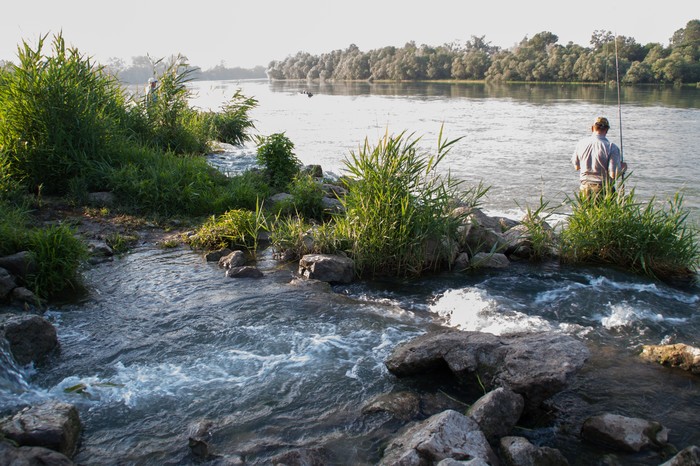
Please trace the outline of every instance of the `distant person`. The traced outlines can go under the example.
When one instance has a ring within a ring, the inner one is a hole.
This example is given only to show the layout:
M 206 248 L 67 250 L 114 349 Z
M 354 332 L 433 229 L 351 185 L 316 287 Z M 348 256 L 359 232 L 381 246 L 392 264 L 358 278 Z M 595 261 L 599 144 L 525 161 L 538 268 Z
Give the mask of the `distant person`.
M 610 127 L 608 119 L 604 117 L 597 117 L 592 127 L 592 135 L 579 141 L 571 160 L 576 170 L 580 170 L 580 190 L 583 195 L 596 194 L 602 191 L 609 192 L 615 192 L 615 180 L 626 171 L 627 165 L 622 161 L 620 149 L 613 143 L 608 140 L 606 136 Z
M 149 104 L 157 100 L 157 94 L 156 90 L 157 90 L 158 81 L 155 77 L 150 77 L 146 86 L 146 103 Z

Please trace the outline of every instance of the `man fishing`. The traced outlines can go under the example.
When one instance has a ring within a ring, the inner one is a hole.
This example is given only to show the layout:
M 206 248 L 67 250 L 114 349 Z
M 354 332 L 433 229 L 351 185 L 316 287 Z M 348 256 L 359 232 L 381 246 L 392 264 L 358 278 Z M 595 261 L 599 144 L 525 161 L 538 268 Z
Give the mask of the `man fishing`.
M 606 136 L 610 127 L 608 119 L 604 117 L 597 117 L 592 127 L 592 135 L 579 141 L 571 160 L 576 170 L 580 170 L 580 190 L 582 195 L 596 194 L 603 191 L 608 192 L 615 192 L 615 180 L 624 174 L 627 168 L 626 163 L 622 161 L 621 151 L 618 146 L 608 140 Z

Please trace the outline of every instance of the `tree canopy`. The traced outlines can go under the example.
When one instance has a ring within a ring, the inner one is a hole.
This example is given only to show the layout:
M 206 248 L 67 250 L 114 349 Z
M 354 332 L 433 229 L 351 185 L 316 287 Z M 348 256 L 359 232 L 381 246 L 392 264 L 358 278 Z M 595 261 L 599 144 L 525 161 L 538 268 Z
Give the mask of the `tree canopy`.
M 628 84 L 654 83 L 665 84 L 700 83 L 700 20 L 690 20 L 684 27 L 673 33 L 668 46 L 656 43 L 641 45 L 632 37 L 615 36 L 609 31 L 597 30 L 592 33 L 589 47 L 584 47 L 570 42 L 564 46 L 558 43 L 558 36 L 548 31 L 537 33 L 531 38 L 526 37 L 512 49 L 505 50 L 491 45 L 484 36 L 473 36 L 463 44 L 453 43 L 439 46 L 419 45 L 412 41 L 399 48 L 390 46 L 363 52 L 354 44 L 343 50 L 336 50 L 316 56 L 303 52 L 269 64 L 267 70 L 268 78 L 282 80 L 306 79 L 335 80 L 468 80 L 550 82 L 602 82 L 614 80 L 617 71 L 622 82 Z

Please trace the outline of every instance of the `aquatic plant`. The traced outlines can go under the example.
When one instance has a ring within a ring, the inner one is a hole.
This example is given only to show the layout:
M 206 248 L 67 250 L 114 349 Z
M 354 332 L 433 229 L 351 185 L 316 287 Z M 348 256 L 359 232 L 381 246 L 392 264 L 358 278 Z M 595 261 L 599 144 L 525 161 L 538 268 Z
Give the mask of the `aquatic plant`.
M 419 139 L 403 132 L 394 137 L 388 133 L 373 147 L 367 139 L 357 153 L 351 152 L 345 163 L 350 178 L 348 195 L 342 200 L 347 214 L 337 218 L 337 232 L 350 242 L 349 253 L 354 260 L 358 275 L 394 275 L 398 276 L 419 275 L 424 269 L 434 268 L 450 258 L 459 220 L 449 215 L 450 206 L 459 195 L 458 190 L 461 183 L 437 172 L 437 167 L 458 139 L 444 140 L 441 127 L 436 154 L 431 155 L 418 149 Z M 477 198 L 472 191 L 467 204 L 475 205 Z
M 306 254 L 333 254 L 345 249 L 346 241 L 339 233 L 334 222 L 328 222 L 320 224 L 313 224 L 304 219 L 303 216 L 293 216 L 279 215 L 271 222 L 270 231 L 270 241 L 277 256 L 288 260 L 297 260 Z
M 659 206 L 654 198 L 645 203 L 638 202 L 633 189 L 627 194 L 621 191 L 596 197 L 576 195 L 570 202 L 572 211 L 567 224 L 561 233 L 562 260 L 568 262 L 613 264 L 637 273 L 641 273 L 664 280 L 692 280 L 700 263 L 700 250 L 697 227 L 687 224 L 689 211 L 683 207 L 683 196 L 677 193 L 665 209 Z
M 521 221 L 522 225 L 526 228 L 531 250 L 530 260 L 541 260 L 550 257 L 556 252 L 558 240 L 551 226 L 547 221 L 554 214 L 554 209 L 549 207 L 549 201 L 545 201 L 541 195 L 539 205 L 534 209 L 528 205 L 525 209 L 525 215 Z
M 249 112 L 258 105 L 258 101 L 252 97 L 247 97 L 242 94 L 239 88 L 228 102 L 222 106 L 221 110 L 217 112 L 207 112 L 205 116 L 210 126 L 209 138 L 215 140 L 235 145 L 241 145 L 250 140 L 249 131 L 255 128 L 254 123 L 250 116 Z
M 279 211 L 291 215 L 299 215 L 303 217 L 311 219 L 322 220 L 324 212 L 323 201 L 324 193 L 320 184 L 315 181 L 313 177 L 308 174 L 298 173 L 289 185 L 288 190 L 291 198 L 281 201 Z
M 193 248 L 205 250 L 213 250 L 225 248 L 237 249 L 244 248 L 254 256 L 257 250 L 259 235 L 262 231 L 268 231 L 267 222 L 260 203 L 254 211 L 239 209 L 230 210 L 220 215 L 211 217 L 197 230 L 195 234 L 187 239 L 187 243 Z
M 256 139 L 258 145 L 257 150 L 257 161 L 263 167 L 268 180 L 269 185 L 274 189 L 280 191 L 285 190 L 299 172 L 300 161 L 296 157 L 293 151 L 294 145 L 292 141 L 283 133 L 276 133 L 266 137 L 258 136 Z

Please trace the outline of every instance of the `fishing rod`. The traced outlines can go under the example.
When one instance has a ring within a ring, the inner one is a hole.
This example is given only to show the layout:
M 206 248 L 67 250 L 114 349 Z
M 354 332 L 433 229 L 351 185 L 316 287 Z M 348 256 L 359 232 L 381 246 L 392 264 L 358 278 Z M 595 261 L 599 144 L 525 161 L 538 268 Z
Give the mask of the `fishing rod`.
M 616 34 L 614 40 L 615 42 L 615 55 L 616 77 L 617 89 L 618 111 L 618 123 L 620 136 L 620 161 L 623 162 L 624 161 L 623 148 L 622 125 L 621 98 L 619 68 L 618 51 L 617 38 Z

